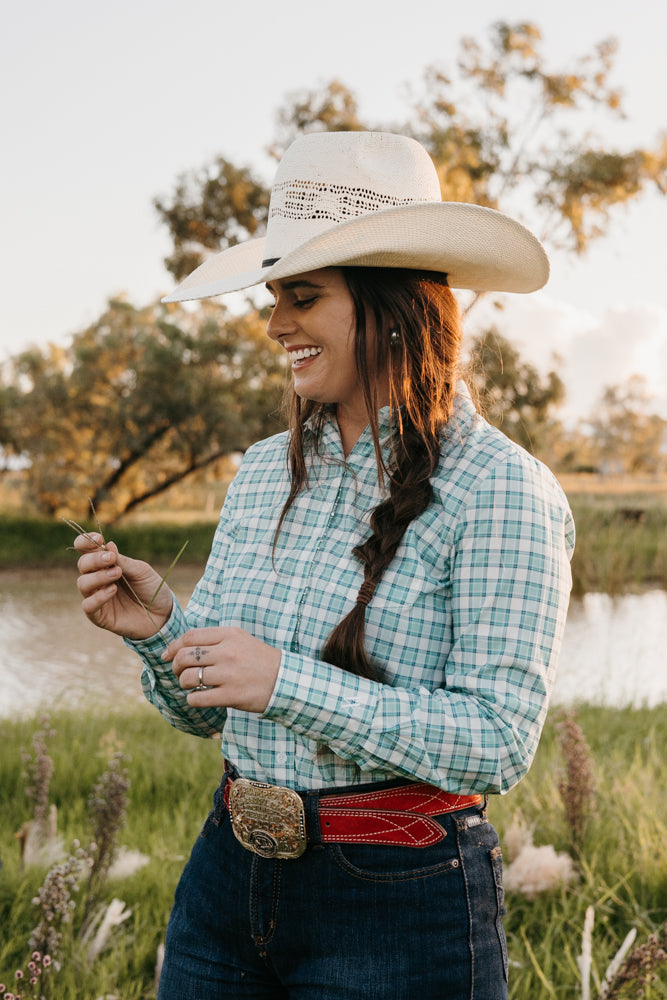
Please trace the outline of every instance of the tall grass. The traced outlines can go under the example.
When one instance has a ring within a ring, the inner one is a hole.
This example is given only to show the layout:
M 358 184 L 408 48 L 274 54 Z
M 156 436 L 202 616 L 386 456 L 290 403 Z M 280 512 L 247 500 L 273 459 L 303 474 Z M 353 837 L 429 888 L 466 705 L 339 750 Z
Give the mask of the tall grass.
M 601 592 L 613 595 L 640 588 L 653 587 L 667 588 L 667 504 L 658 499 L 580 494 L 571 497 L 577 530 L 577 543 L 572 564 L 574 596 L 580 596 L 587 592 Z M 203 566 L 209 553 L 215 527 L 215 522 L 164 523 L 121 523 L 110 528 L 110 535 L 124 552 L 162 567 L 169 565 L 186 541 L 187 546 L 180 560 L 181 565 L 194 564 Z M 51 566 L 73 566 L 77 558 L 72 550 L 73 530 L 61 521 L 29 518 L 6 512 L 0 519 L 0 568 L 17 568 Z M 85 525 L 94 530 L 96 525 Z
M 593 970 L 599 978 L 631 927 L 637 926 L 639 943 L 667 919 L 667 762 L 664 751 L 667 740 L 667 709 L 623 710 L 581 707 L 576 718 L 590 748 L 597 791 L 596 806 L 583 831 L 578 859 L 579 880 L 574 885 L 558 887 L 531 900 L 517 893 L 508 894 L 506 925 L 510 956 L 510 997 L 514 1000 L 580 997 L 577 961 L 587 906 L 595 906 Z M 221 768 L 218 744 L 175 732 L 147 707 L 124 715 L 96 713 L 52 715 L 49 749 L 54 765 L 49 792 L 59 811 L 59 827 L 67 845 L 76 837 L 84 844 L 89 833 L 88 801 L 113 744 L 129 757 L 130 791 L 122 844 L 148 854 L 152 861 L 128 880 L 107 885 L 105 895 L 122 899 L 133 915 L 117 932 L 114 942 L 91 967 L 76 960 L 73 937 L 70 956 L 52 982 L 57 1000 L 93 1000 L 108 993 L 126 1000 L 149 1000 L 153 995 L 156 951 L 163 938 L 175 885 L 208 808 Z M 3 798 L 0 816 L 0 981 L 8 983 L 15 968 L 24 965 L 29 955 L 27 940 L 36 920 L 32 899 L 44 877 L 44 870 L 22 870 L 14 833 L 30 813 L 20 748 L 29 748 L 39 723 L 32 721 L 0 721 L 0 794 Z M 503 838 L 518 811 L 533 828 L 535 844 L 550 844 L 566 852 L 572 841 L 560 792 L 564 766 L 556 714 L 547 724 L 535 764 L 526 779 L 508 796 L 491 800 L 490 816 Z M 667 968 L 663 965 L 645 997 L 667 997 Z M 75 936 L 83 916 L 76 909 L 73 930 Z
M 577 540 L 572 565 L 574 595 L 579 596 L 587 592 L 599 592 L 615 595 L 628 590 L 651 586 L 667 589 L 667 505 L 660 502 L 641 502 L 636 500 L 629 505 L 614 497 L 581 497 L 570 498 L 577 530 Z
M 0 569 L 52 566 L 74 566 L 78 555 L 72 550 L 75 533 L 69 525 L 60 520 L 42 519 L 6 514 L 0 517 Z M 209 554 L 216 524 L 212 523 L 164 524 L 149 525 L 145 524 L 118 525 L 109 530 L 109 536 L 115 540 L 122 551 L 135 558 L 148 560 L 158 566 L 169 566 L 187 540 L 187 545 L 180 562 L 204 564 Z M 97 531 L 97 524 L 87 523 L 83 526 L 88 530 Z

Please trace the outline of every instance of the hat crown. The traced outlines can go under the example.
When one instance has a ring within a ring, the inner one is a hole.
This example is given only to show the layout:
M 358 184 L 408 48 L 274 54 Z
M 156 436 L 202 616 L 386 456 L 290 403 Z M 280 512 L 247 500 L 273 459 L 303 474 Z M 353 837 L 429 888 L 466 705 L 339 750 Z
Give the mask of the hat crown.
M 288 149 L 279 164 L 271 194 L 265 252 L 267 261 L 279 259 L 312 237 L 350 219 L 376 211 L 422 202 L 439 202 L 441 198 L 440 185 L 433 161 L 423 147 L 411 138 L 390 133 L 372 132 L 333 132 L 329 133 L 312 133 L 299 137 Z

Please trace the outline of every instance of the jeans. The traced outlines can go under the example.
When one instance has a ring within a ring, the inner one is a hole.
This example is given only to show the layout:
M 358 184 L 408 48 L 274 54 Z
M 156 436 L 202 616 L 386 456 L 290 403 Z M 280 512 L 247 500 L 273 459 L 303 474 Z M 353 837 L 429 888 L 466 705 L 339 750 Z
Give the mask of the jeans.
M 263 859 L 238 844 L 219 788 L 211 810 L 178 885 L 168 929 L 158 1000 L 242 1000 L 504 1000 L 507 996 L 507 954 L 503 926 L 502 860 L 496 832 L 478 807 L 436 817 L 448 834 L 439 844 L 424 848 L 355 844 L 311 844 L 299 859 Z M 309 792 L 307 811 L 318 794 Z

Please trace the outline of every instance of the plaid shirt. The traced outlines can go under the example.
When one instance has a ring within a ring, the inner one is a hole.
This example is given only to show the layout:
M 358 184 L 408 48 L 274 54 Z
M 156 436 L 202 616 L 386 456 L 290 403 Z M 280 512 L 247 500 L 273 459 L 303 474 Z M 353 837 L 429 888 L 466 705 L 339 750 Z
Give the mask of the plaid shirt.
M 206 569 L 185 611 L 177 605 L 160 636 L 129 644 L 142 655 L 144 693 L 174 727 L 206 737 L 222 733 L 222 752 L 248 778 L 303 789 L 388 780 L 400 775 L 462 793 L 507 791 L 525 774 L 535 754 L 551 691 L 568 605 L 574 528 L 567 502 L 554 477 L 545 467 L 477 415 L 465 390 L 457 394 L 454 414 L 447 426 L 429 508 L 410 524 L 365 613 L 368 654 L 382 669 L 382 682 L 361 678 L 318 659 L 327 636 L 354 604 L 364 573 L 351 548 L 369 535 L 369 513 L 383 497 L 368 427 L 345 461 L 335 419 L 325 425 L 320 458 L 311 459 L 309 488 L 296 497 L 272 552 L 277 519 L 289 489 L 285 433 L 251 446 L 228 492 Z M 159 659 L 165 644 L 187 629 L 221 625 L 236 625 L 283 652 L 272 697 L 262 716 L 224 708 L 190 708 L 170 666 Z M 388 436 L 388 410 L 381 411 L 380 431 Z

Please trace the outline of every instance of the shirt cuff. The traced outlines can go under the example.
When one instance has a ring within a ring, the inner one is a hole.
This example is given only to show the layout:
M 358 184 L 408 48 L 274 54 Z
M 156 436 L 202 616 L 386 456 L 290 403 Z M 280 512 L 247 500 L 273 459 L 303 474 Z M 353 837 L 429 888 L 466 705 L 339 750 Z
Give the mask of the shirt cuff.
M 283 651 L 279 671 L 271 698 L 262 717 L 279 723 L 310 739 L 325 742 L 341 756 L 350 755 L 365 743 L 378 705 L 378 683 L 355 675 L 327 663 L 294 653 Z
M 187 630 L 187 624 L 180 606 L 175 597 L 170 617 L 163 627 L 153 635 L 145 639 L 135 640 L 123 637 L 124 644 L 139 655 L 142 659 L 144 668 L 143 675 L 149 679 L 151 690 L 155 687 L 157 677 L 167 677 L 173 681 L 173 670 L 171 662 L 165 662 L 161 658 L 168 645 Z

